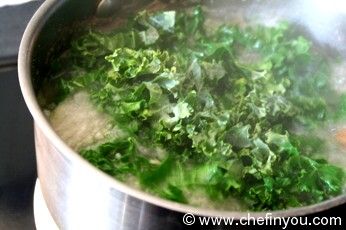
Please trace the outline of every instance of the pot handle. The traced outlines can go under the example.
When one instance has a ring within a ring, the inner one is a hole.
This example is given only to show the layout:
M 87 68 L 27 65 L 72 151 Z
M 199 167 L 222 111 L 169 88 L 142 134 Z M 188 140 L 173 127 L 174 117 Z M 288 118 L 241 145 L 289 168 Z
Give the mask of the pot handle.
M 97 7 L 96 14 L 97 17 L 102 18 L 113 16 L 122 6 L 123 4 L 130 5 L 140 5 L 147 4 L 154 1 L 154 0 L 105 0 L 99 0 Z M 188 2 L 193 1 L 191 2 L 196 1 L 196 0 L 189 0 L 190 1 L 184 0 L 158 0 L 165 3 L 170 3 L 181 2 L 185 1 Z M 197 0 L 198 1 L 200 1 L 201 0 Z
M 122 0 L 101 0 L 98 4 L 96 12 L 96 16 L 99 17 L 107 17 L 111 16 L 120 8 Z

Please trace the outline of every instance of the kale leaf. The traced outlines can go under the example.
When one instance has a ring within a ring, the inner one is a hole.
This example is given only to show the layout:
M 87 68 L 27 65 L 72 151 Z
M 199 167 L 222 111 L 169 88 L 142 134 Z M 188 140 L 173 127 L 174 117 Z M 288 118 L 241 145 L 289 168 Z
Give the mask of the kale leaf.
M 211 33 L 207 33 L 204 26 L 205 16 L 201 6 L 191 10 L 183 11 L 141 12 L 129 20 L 129 24 L 116 32 L 108 34 L 90 31 L 73 41 L 70 49 L 52 64 L 53 71 L 68 62 L 70 67 L 59 72 L 53 80 L 58 83 L 57 93 L 59 100 L 79 90 L 86 90 L 97 107 L 112 117 L 115 124 L 126 133 L 125 137 L 117 138 L 82 150 L 80 154 L 101 170 L 125 182 L 129 175 L 136 177 L 144 190 L 174 201 L 189 203 L 189 194 L 194 191 L 203 191 L 210 200 L 221 200 L 235 196 L 251 210 L 273 210 L 308 205 L 325 200 L 342 192 L 345 174 L 341 168 L 313 158 L 315 151 L 323 151 L 323 141 L 312 134 L 308 137 L 295 132 L 292 127 L 299 126 L 309 130 L 319 127 L 334 116 L 326 96 L 334 93 L 328 83 L 328 67 L 307 38 L 292 34 L 290 24 L 284 23 L 271 27 L 259 26 L 243 28 L 224 24 Z M 337 117 L 342 117 L 345 109 L 345 96 L 341 96 Z M 161 158 L 154 154 L 144 154 L 144 152 L 154 153 L 159 150 L 165 152 Z

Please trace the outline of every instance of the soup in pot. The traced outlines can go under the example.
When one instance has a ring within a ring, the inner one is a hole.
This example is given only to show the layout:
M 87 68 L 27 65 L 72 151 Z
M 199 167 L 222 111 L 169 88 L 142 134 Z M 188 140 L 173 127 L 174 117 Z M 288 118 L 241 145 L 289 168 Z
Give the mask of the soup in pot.
M 290 23 L 279 22 L 272 25 L 248 24 L 243 20 L 233 24 L 210 18 L 206 8 L 197 6 L 182 10 L 166 10 L 142 11 L 128 18 L 111 30 L 106 31 L 92 26 L 72 39 L 69 48 L 52 62 L 49 80 L 44 83 L 39 98 L 54 129 L 67 144 L 97 168 L 131 186 L 169 200 L 203 207 L 228 210 L 275 210 L 308 205 L 320 202 L 343 193 L 345 189 L 346 145 L 346 132 L 343 127 L 346 120 L 346 95 L 333 80 L 336 74 L 346 75 L 337 57 L 328 57 L 309 37 L 302 34 Z

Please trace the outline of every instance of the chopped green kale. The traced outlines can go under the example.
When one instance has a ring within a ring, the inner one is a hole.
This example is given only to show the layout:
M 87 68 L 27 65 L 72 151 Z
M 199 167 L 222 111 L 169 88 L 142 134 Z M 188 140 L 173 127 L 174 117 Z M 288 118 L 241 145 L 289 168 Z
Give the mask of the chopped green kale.
M 204 26 L 205 16 L 200 6 L 190 11 L 139 12 L 127 25 L 110 34 L 90 31 L 72 42 L 70 49 L 54 62 L 52 68 L 57 74 L 53 81 L 58 85 L 58 101 L 79 90 L 86 90 L 97 107 L 112 117 L 114 123 L 126 133 L 125 137 L 115 138 L 99 145 L 82 150 L 80 154 L 101 170 L 125 182 L 129 175 L 135 176 L 144 190 L 173 201 L 190 203 L 186 191 L 204 191 L 209 200 L 221 200 L 235 196 L 251 210 L 274 210 L 307 205 L 322 201 L 341 193 L 345 176 L 343 170 L 324 161 L 313 159 L 314 151 L 323 151 L 323 141 L 313 136 L 309 137 L 295 132 L 293 126 L 299 126 L 311 131 L 334 117 L 326 95 L 333 93 L 328 82 L 328 67 L 307 38 L 292 34 L 290 25 L 285 23 L 272 27 L 259 26 L 244 28 L 224 24 L 211 33 L 207 33 Z M 158 147 L 165 152 L 163 159 L 152 154 L 146 155 L 141 152 L 142 145 L 154 152 Z M 345 95 L 340 100 L 339 118 L 345 110 Z M 69 68 L 62 69 L 68 63 Z

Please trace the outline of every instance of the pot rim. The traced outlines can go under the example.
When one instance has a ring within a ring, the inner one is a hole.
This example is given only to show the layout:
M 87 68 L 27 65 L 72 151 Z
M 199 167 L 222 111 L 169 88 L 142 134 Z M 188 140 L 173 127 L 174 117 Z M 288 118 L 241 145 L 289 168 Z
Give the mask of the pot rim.
M 316 204 L 300 207 L 274 211 L 262 211 L 258 212 L 252 211 L 230 211 L 201 208 L 175 202 L 163 199 L 137 189 L 133 188 L 101 171 L 92 165 L 73 150 L 58 136 L 51 126 L 39 105 L 35 95 L 31 79 L 31 66 L 33 50 L 38 36 L 49 17 L 63 2 L 59 0 L 50 0 L 43 3 L 36 12 L 30 21 L 24 33 L 20 46 L 18 56 L 18 71 L 20 87 L 26 104 L 33 118 L 35 123 L 63 156 L 80 166 L 88 170 L 92 173 L 96 175 L 111 187 L 117 190 L 154 205 L 182 213 L 191 213 L 197 215 L 206 216 L 232 217 L 239 219 L 246 217 L 250 214 L 253 217 L 266 217 L 267 215 L 284 217 L 305 215 L 321 211 L 346 203 L 346 194 L 342 194 L 338 196 Z

